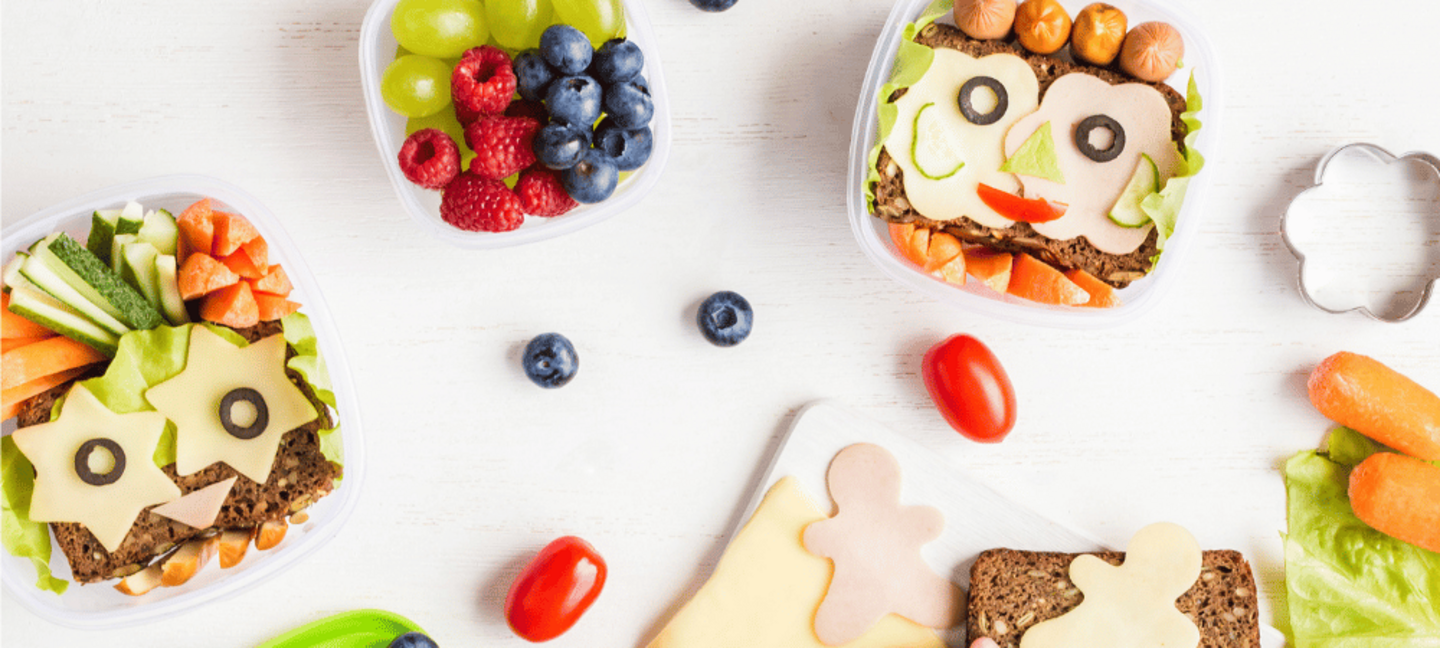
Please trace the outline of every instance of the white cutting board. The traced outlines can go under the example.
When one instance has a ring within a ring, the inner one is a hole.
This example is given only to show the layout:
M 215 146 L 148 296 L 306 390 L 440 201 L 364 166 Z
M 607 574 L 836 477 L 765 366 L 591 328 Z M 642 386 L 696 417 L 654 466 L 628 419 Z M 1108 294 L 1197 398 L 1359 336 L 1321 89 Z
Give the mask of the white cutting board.
M 849 445 L 863 442 L 878 445 L 893 454 L 901 466 L 901 503 L 907 505 L 930 505 L 940 510 L 946 519 L 943 535 L 922 548 L 922 556 L 932 569 L 968 589 L 970 568 L 981 552 L 995 548 L 1072 553 L 1109 550 L 1105 545 L 1014 503 L 992 489 L 968 477 L 962 470 L 901 434 L 826 400 L 806 406 L 798 415 L 731 535 L 732 539 L 750 517 L 769 488 L 782 477 L 795 477 L 808 497 L 831 516 L 836 512 L 826 485 L 826 473 L 833 457 Z M 1262 645 L 1266 648 L 1279 648 L 1285 646 L 1283 635 L 1268 626 L 1262 626 Z M 963 646 L 964 634 L 963 625 L 946 637 L 950 646 Z

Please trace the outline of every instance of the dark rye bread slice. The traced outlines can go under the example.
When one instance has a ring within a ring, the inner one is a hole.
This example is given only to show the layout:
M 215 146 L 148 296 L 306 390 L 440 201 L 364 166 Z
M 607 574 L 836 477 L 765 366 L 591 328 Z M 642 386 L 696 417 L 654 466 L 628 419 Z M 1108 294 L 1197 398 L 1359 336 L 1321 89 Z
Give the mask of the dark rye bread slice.
M 224 463 L 214 464 L 192 475 L 178 477 L 173 463 L 162 469 L 186 494 L 234 476 L 236 481 L 211 529 L 197 529 L 151 513 L 151 506 L 141 512 L 130 532 L 115 553 L 108 552 L 83 525 L 75 523 L 52 523 L 57 543 L 69 562 L 74 580 L 83 584 L 126 576 L 140 570 L 156 557 L 188 539 L 212 534 L 217 530 L 254 527 L 265 521 L 280 520 L 329 494 L 342 469 L 328 461 L 320 450 L 318 431 L 332 426 L 328 409 L 298 373 L 287 369 L 288 378 L 300 388 L 321 415 L 314 420 L 284 434 L 267 483 L 261 485 L 238 473 Z M 28 401 L 19 416 L 18 425 L 22 427 L 48 421 L 53 404 L 71 387 L 66 383 Z M 266 322 L 237 332 L 251 342 L 281 332 L 279 322 Z
M 1070 564 L 1078 554 L 995 549 L 983 552 L 971 568 L 967 630 L 969 642 L 984 636 L 993 639 L 1003 648 L 1018 648 L 1023 633 L 1037 623 L 1057 617 L 1074 609 L 1085 597 L 1068 579 Z M 1231 550 L 1203 551 L 1201 575 L 1193 586 L 1177 600 L 1176 607 L 1195 622 L 1201 632 L 1200 648 L 1259 648 L 1258 593 L 1250 566 L 1241 553 Z M 1114 565 L 1121 565 L 1125 554 L 1121 552 L 1097 552 L 1092 554 Z
M 1051 239 L 1038 233 L 1027 223 L 1019 222 L 1007 228 L 989 228 L 967 217 L 947 222 L 930 220 L 918 213 L 905 198 L 903 171 L 891 158 L 888 151 L 882 149 L 876 167 L 880 177 L 874 188 L 876 216 L 890 222 L 919 224 L 933 228 L 942 228 L 963 241 L 1007 252 L 1028 254 L 1062 269 L 1080 268 L 1114 287 L 1122 288 L 1151 271 L 1153 257 L 1158 253 L 1157 234 L 1153 231 L 1140 248 L 1126 255 L 1114 255 L 1098 250 L 1082 236 L 1064 241 Z M 1042 98 L 1052 83 L 1065 74 L 1081 72 L 1114 84 L 1145 83 L 1157 89 L 1169 104 L 1172 114 L 1172 139 L 1184 151 L 1185 126 L 1179 116 L 1185 109 L 1185 97 L 1164 83 L 1146 83 L 1109 68 L 1098 67 L 1030 53 L 1012 42 L 974 40 L 953 26 L 933 23 L 920 31 L 915 42 L 933 48 L 950 48 L 978 57 L 1001 53 L 1013 54 L 1025 60 L 1036 73 Z M 904 95 L 904 88 L 891 97 L 892 101 Z

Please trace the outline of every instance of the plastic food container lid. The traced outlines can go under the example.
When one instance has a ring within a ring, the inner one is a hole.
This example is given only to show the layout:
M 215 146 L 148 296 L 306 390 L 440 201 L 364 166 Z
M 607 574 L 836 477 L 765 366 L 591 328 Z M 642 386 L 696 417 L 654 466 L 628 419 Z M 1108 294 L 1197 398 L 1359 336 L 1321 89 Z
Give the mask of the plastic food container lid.
M 672 143 L 670 107 L 656 39 L 643 4 L 638 0 L 622 0 L 626 16 L 626 38 L 637 44 L 644 54 L 645 65 L 642 71 L 651 94 L 654 110 L 651 125 L 654 142 L 651 157 L 643 166 L 621 181 L 611 197 L 600 203 L 579 206 L 564 215 L 551 218 L 528 216 L 518 229 L 507 232 L 468 232 L 446 223 L 439 215 L 441 192 L 419 188 L 404 177 L 396 160 L 405 138 L 406 118 L 388 108 L 381 95 L 380 82 L 384 70 L 394 59 L 398 45 L 390 29 L 390 18 L 399 0 L 376 0 L 367 13 L 361 28 L 359 58 L 367 111 L 383 166 L 406 212 L 427 231 L 450 244 L 465 248 L 490 249 L 520 245 L 554 238 L 600 222 L 638 204 L 656 185 L 668 159 Z
M 961 287 L 930 276 L 904 259 L 890 240 L 887 223 L 869 213 L 864 194 L 868 155 L 878 135 L 877 103 L 880 87 L 889 80 L 904 28 L 932 4 L 932 0 L 898 0 L 876 44 L 862 88 L 852 133 L 847 191 L 847 200 L 852 230 L 863 251 L 884 274 L 909 287 L 952 306 L 1024 324 L 1074 329 L 1094 329 L 1129 323 L 1151 309 L 1175 284 L 1181 266 L 1196 238 L 1213 170 L 1204 169 L 1191 180 L 1175 231 L 1152 273 L 1118 292 L 1124 305 L 1107 309 L 1044 305 L 991 291 L 973 279 Z M 1181 33 L 1185 46 L 1184 65 L 1168 82 L 1183 95 L 1192 72 L 1204 105 L 1198 116 L 1202 123 L 1196 146 L 1211 165 L 1219 156 L 1222 96 L 1218 60 L 1197 22 L 1178 8 L 1157 0 L 1114 0 L 1110 3 L 1124 11 L 1131 26 L 1148 21 L 1167 21 Z M 1078 12 L 1084 2 L 1067 2 L 1067 11 Z M 936 22 L 954 25 L 952 15 L 948 12 Z
M 6 589 L 35 614 L 56 624 L 85 629 L 117 628 L 157 620 L 240 593 L 281 572 L 324 545 L 340 530 L 355 508 L 365 470 L 365 457 L 360 418 L 348 364 L 335 326 L 314 279 L 294 243 L 288 238 L 277 217 L 249 194 L 221 180 L 196 174 L 154 178 L 96 191 L 45 209 L 3 231 L 4 260 L 51 232 L 63 231 L 80 241 L 86 240 L 94 210 L 122 208 L 129 199 L 140 202 L 146 209 L 164 208 L 177 215 L 187 206 L 204 197 L 211 197 L 220 208 L 244 215 L 267 240 L 271 262 L 281 264 L 294 285 L 291 299 L 302 304 L 300 311 L 310 317 L 336 396 L 344 458 L 344 477 L 334 491 L 307 509 L 308 521 L 290 526 L 282 543 L 267 551 L 250 550 L 241 563 L 224 571 L 213 561 L 182 586 L 157 588 L 138 598 L 115 591 L 112 580 L 83 586 L 73 582 L 62 596 L 34 587 L 36 572 L 30 561 L 0 550 L 0 579 Z M 69 564 L 51 534 L 51 568 L 57 578 L 70 579 Z M 14 418 L 4 424 L 5 435 L 16 429 Z

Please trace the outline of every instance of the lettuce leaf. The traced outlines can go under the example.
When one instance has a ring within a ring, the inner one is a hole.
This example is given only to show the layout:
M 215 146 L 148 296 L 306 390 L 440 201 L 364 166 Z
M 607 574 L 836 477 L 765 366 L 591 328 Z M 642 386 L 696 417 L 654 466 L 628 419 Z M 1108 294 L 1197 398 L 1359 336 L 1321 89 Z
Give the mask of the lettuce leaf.
M 1000 171 L 1031 176 L 1049 180 L 1061 184 L 1065 182 L 1063 172 L 1060 167 L 1051 130 L 1051 122 L 1046 121 L 1025 141 L 1017 151 L 1002 164 Z
M 3 475 L 3 499 L 0 503 L 0 543 L 7 552 L 18 557 L 29 559 L 35 567 L 37 574 L 36 588 L 62 595 L 68 587 L 68 581 L 53 577 L 49 564 L 52 550 L 48 526 L 44 523 L 36 522 L 28 519 L 28 511 L 33 490 L 33 467 L 8 435 L 0 440 L 0 471 Z
M 297 355 L 288 361 L 287 366 L 301 374 L 320 400 L 333 409 L 338 407 L 327 366 L 319 352 L 318 341 L 312 325 L 307 315 L 297 312 L 283 317 L 281 322 L 286 340 L 296 350 Z M 343 446 L 338 432 L 340 428 L 338 423 L 333 427 L 318 432 L 322 454 L 329 460 L 343 466 Z
M 898 117 L 898 109 L 890 100 L 891 95 L 899 89 L 909 87 L 919 81 L 933 64 L 934 52 L 931 48 L 918 44 L 914 40 L 920 31 L 951 10 L 953 6 L 953 0 L 933 0 L 913 23 L 908 24 L 903 30 L 889 82 L 881 86 L 877 99 L 879 105 L 877 111 L 878 120 L 877 139 L 867 158 L 867 175 L 863 189 L 865 194 L 868 209 L 873 213 L 875 206 L 874 186 L 880 179 L 877 167 L 879 155 Z
M 1181 113 L 1181 118 L 1186 128 L 1186 134 L 1184 138 L 1185 152 L 1181 157 L 1176 175 L 1167 181 L 1161 191 L 1148 195 L 1141 203 L 1141 208 L 1154 222 L 1158 234 L 1157 247 L 1163 251 L 1167 239 L 1173 235 L 1191 178 L 1200 172 L 1204 165 L 1204 158 L 1195 146 L 1202 123 L 1197 116 L 1203 105 L 1193 70 L 1186 90 L 1186 110 Z M 1159 258 L 1158 253 L 1152 262 Z
M 1440 555 L 1388 537 L 1364 524 L 1354 515 L 1347 497 L 1349 462 L 1360 460 L 1378 448 L 1352 431 L 1342 428 L 1331 434 L 1330 453 L 1310 451 L 1297 454 L 1285 464 L 1289 532 L 1285 540 L 1286 580 L 1293 645 L 1297 648 L 1412 648 L 1440 647 Z

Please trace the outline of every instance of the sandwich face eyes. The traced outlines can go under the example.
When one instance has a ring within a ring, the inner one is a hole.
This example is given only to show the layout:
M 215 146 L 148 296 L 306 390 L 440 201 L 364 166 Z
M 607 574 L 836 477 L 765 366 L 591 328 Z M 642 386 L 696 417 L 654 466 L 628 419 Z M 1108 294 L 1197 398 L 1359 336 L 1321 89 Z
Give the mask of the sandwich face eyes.
M 225 431 L 235 438 L 246 440 L 254 439 L 262 435 L 268 426 L 268 408 L 262 395 L 256 390 L 249 388 L 238 388 L 230 391 L 222 398 L 218 413 L 221 424 Z M 248 403 L 254 414 L 250 423 L 243 425 L 236 423 L 236 404 Z
M 123 476 L 126 466 L 126 456 L 120 445 L 112 439 L 104 438 L 93 438 L 84 442 L 77 451 L 74 458 L 74 467 L 78 477 L 87 484 L 95 486 L 102 486 L 111 484 L 119 480 Z M 114 462 L 107 472 L 99 473 L 92 470 L 90 463 L 92 454 L 99 449 L 103 449 L 108 452 Z
M 1008 93 L 1004 86 L 998 79 L 988 76 L 977 76 L 968 80 L 960 87 L 957 99 L 962 116 L 971 123 L 982 126 L 996 123 L 1003 118 L 1008 108 Z M 993 93 L 994 103 L 988 110 L 977 108 L 977 92 L 982 96 Z
M 1114 160 L 1123 152 L 1126 142 L 1125 130 L 1119 122 L 1107 115 L 1098 114 L 1090 116 L 1079 122 L 1074 131 L 1074 142 L 1081 154 L 1093 161 L 1102 163 Z M 1108 131 L 1110 135 L 1110 143 L 1102 148 L 1097 145 L 1091 140 L 1097 130 Z

